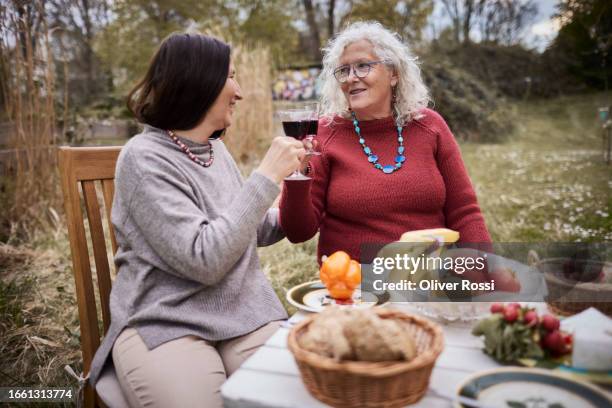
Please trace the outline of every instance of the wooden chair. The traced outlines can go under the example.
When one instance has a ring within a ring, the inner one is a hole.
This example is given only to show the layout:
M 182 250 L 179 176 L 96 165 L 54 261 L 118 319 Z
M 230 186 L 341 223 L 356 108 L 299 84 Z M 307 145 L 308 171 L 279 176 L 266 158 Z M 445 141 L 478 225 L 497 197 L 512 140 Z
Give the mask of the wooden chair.
M 111 277 L 100 204 L 96 190 L 96 183 L 101 184 L 101 188 L 113 255 L 118 251 L 114 231 L 110 219 L 110 214 L 114 191 L 115 166 L 121 147 L 60 147 L 58 152 L 60 174 L 71 250 L 81 333 L 81 345 L 83 360 L 83 376 L 88 373 L 95 353 L 100 344 L 101 337 L 99 327 L 102 327 L 103 336 L 107 332 L 110 322 L 109 298 L 111 289 Z M 102 320 L 100 325 L 96 304 L 92 274 L 79 188 L 80 183 L 88 221 L 98 286 Z M 105 406 L 91 385 L 87 384 L 84 391 L 85 407 Z

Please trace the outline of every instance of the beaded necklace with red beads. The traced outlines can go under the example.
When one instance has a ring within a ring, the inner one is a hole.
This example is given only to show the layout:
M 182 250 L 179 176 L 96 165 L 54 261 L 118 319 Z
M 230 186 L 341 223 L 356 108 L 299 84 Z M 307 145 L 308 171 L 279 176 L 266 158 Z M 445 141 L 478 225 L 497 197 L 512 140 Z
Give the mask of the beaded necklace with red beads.
M 167 133 L 171 139 L 175 142 L 188 157 L 197 164 L 201 165 L 201 166 L 206 168 L 211 166 L 214 160 L 214 154 L 212 144 L 210 144 L 210 158 L 205 162 L 201 160 L 191 152 L 191 151 L 183 142 L 179 140 L 175 133 L 170 130 L 167 130 Z

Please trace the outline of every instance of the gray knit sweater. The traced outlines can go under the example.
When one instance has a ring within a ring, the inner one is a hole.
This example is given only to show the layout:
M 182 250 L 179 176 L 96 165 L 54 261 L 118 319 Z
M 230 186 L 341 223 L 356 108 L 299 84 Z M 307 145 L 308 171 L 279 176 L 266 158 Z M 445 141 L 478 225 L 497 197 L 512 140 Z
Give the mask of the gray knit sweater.
M 246 334 L 271 321 L 287 318 L 286 312 L 260 268 L 256 247 L 275 243 L 284 237 L 279 225 L 277 209 L 269 209 L 280 190 L 274 182 L 256 171 L 245 181 L 222 141 L 212 141 L 215 162 L 207 169 L 195 163 L 161 130 L 146 125 L 144 132 L 131 139 L 122 150 L 117 163 L 112 218 L 119 249 L 115 258 L 118 272 L 110 297 L 111 326 L 96 354 L 90 370 L 90 383 L 95 384 L 117 337 L 126 326 L 135 327 L 148 348 L 152 349 L 168 341 L 187 335 L 194 335 L 210 341 L 226 339 Z M 202 161 L 209 159 L 210 147 L 181 139 Z

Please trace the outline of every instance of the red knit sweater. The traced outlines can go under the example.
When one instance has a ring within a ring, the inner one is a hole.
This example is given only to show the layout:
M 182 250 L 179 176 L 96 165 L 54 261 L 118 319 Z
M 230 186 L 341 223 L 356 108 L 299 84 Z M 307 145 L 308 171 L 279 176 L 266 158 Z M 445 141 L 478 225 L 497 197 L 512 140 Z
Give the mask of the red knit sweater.
M 311 238 L 319 231 L 318 259 L 339 250 L 344 250 L 354 259 L 359 259 L 361 243 L 387 243 L 397 240 L 405 231 L 443 227 L 459 231 L 460 242 L 489 243 L 490 238 L 456 140 L 442 117 L 434 111 L 425 108 L 422 118 L 413 120 L 404 127 L 403 134 L 406 160 L 402 168 L 391 174 L 385 174 L 370 163 L 360 145 L 351 120 L 336 117 L 332 122 L 321 120 L 316 140 L 323 155 L 314 157 L 311 161 L 313 172 L 311 181 L 285 181 L 280 204 L 280 219 L 282 227 L 291 242 L 302 242 Z M 359 122 L 361 134 L 382 165 L 394 164 L 398 145 L 396 128 L 393 118 Z

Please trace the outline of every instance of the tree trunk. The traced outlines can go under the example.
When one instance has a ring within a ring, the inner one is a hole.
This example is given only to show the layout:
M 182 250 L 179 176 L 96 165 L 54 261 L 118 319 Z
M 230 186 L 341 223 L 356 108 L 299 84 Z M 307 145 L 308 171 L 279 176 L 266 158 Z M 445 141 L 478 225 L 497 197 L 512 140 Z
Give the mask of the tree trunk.
M 462 38 L 464 44 L 470 42 L 470 32 L 473 12 L 474 12 L 474 0 L 465 0 L 465 7 L 463 23 L 462 31 L 463 33 L 463 40 Z
M 315 15 L 315 11 L 311 0 L 303 0 L 304 7 L 306 11 L 307 23 L 309 28 L 310 34 L 310 39 L 309 43 L 310 47 L 310 52 L 311 56 L 315 61 L 320 62 L 322 58 L 320 47 L 320 43 L 321 45 L 319 30 L 316 21 Z
M 460 21 L 458 0 L 442 0 L 442 5 L 443 3 L 445 9 L 451 20 L 452 24 L 452 29 L 454 38 L 456 43 L 460 43 L 460 29 L 461 21 Z
M 332 38 L 334 34 L 335 30 L 334 20 L 335 16 L 334 17 L 335 7 L 335 0 L 330 0 L 329 4 L 328 13 L 328 38 Z
M 84 54 L 84 59 L 86 78 L 87 82 L 85 86 L 86 92 L 86 100 L 90 101 L 93 96 L 94 84 L 95 79 L 92 44 L 93 39 L 92 24 L 90 14 L 90 7 L 89 0 L 82 0 L 82 13 L 81 17 L 83 21 L 85 41 Z

